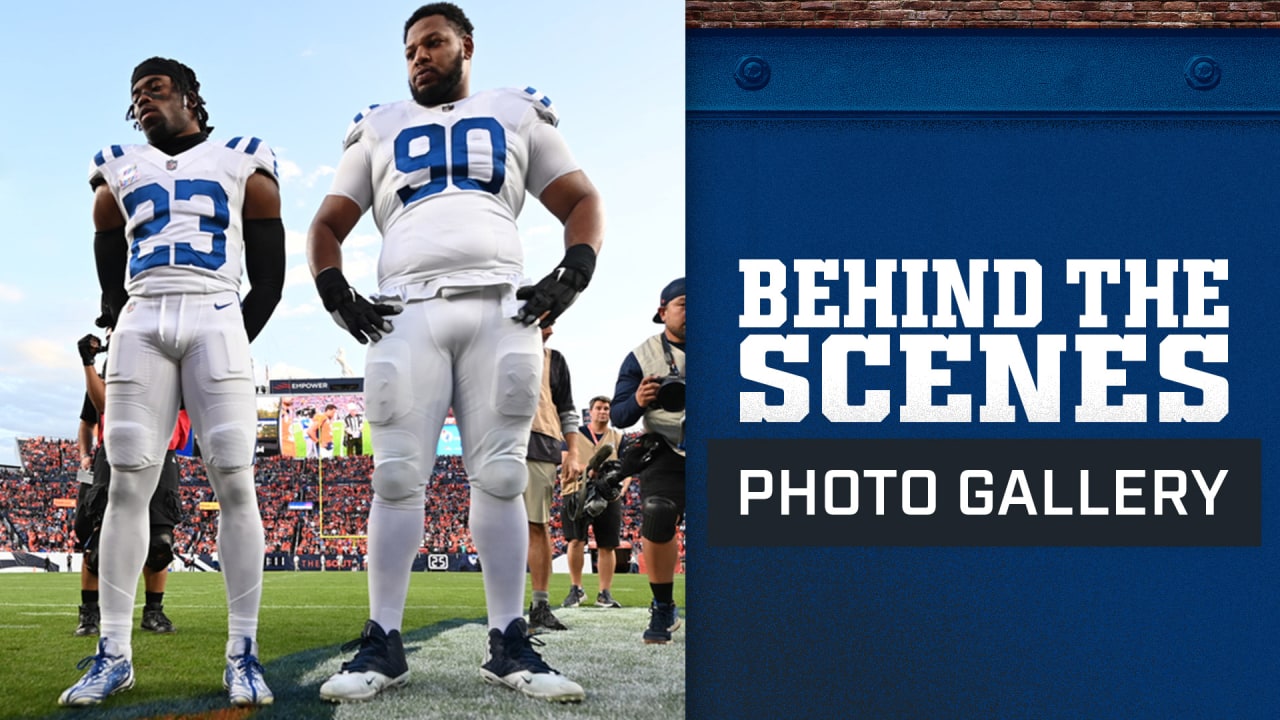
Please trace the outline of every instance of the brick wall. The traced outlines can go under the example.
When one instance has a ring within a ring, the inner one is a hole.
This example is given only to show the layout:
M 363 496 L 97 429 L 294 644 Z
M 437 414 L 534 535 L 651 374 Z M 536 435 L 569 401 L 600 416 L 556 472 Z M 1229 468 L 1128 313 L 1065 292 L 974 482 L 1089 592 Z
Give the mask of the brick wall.
M 1049 0 L 980 0 L 976 1 L 874 0 L 740 0 L 722 1 L 692 0 L 686 1 L 686 26 L 690 28 L 738 28 L 787 27 L 824 28 L 899 27 L 1014 27 L 1083 28 L 1132 27 L 1251 27 L 1280 28 L 1280 2 L 1157 2 L 1153 1 L 1097 2 Z

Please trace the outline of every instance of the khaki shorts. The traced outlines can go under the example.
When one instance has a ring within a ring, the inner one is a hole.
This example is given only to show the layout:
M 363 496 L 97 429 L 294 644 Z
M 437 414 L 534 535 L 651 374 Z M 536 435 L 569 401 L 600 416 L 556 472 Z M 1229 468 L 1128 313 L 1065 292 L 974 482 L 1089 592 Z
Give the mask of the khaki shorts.
M 529 523 L 547 524 L 550 519 L 550 510 L 557 478 L 557 467 L 554 463 L 538 461 L 527 461 L 528 473 L 528 481 L 524 494 L 524 499 Z

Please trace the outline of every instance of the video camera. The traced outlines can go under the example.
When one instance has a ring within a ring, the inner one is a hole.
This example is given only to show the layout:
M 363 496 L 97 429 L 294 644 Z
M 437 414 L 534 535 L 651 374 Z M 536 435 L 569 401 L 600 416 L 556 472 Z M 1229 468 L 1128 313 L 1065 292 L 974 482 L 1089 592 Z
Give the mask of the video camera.
M 621 472 L 622 464 L 619 460 L 611 460 L 615 447 L 609 443 L 601 443 L 581 475 L 578 492 L 572 497 L 570 519 L 577 520 L 584 516 L 597 517 L 604 512 L 610 502 L 616 501 L 620 497 L 622 484 L 625 477 Z

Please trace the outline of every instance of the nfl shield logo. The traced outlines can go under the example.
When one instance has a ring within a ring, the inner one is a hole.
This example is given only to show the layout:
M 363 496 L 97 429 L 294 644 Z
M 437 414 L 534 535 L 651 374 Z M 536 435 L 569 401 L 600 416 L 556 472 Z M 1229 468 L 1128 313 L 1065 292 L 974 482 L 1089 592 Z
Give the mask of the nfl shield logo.
M 166 170 L 172 171 L 176 169 L 178 164 L 176 159 L 171 159 L 166 162 Z

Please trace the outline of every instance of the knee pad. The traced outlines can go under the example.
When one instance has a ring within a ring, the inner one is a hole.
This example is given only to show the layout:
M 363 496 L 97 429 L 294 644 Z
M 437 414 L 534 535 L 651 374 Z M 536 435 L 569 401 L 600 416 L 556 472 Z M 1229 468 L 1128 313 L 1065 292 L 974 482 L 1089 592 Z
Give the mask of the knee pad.
M 422 490 L 425 486 L 425 480 L 416 463 L 401 459 L 392 459 L 379 462 L 372 475 L 372 486 L 374 494 L 380 499 L 394 503 L 409 500 L 416 500 L 422 496 Z
M 423 470 L 425 460 L 421 447 L 412 432 L 387 428 L 379 437 L 379 456 L 372 475 L 372 488 L 375 494 L 384 501 L 395 503 L 403 501 L 421 502 L 429 473 Z
M 152 436 L 152 429 L 140 423 L 113 420 L 107 423 L 104 430 L 104 447 L 111 466 L 122 471 L 135 471 L 156 465 L 162 461 L 164 455 L 155 453 L 154 449 L 145 447 L 144 439 Z
M 233 471 L 242 469 L 252 465 L 255 441 L 254 429 L 239 423 L 225 423 L 212 427 L 206 435 L 200 438 L 202 451 L 205 463 L 222 471 Z
M 502 499 L 507 499 L 523 495 L 528 482 L 528 474 L 525 462 L 517 458 L 504 456 L 489 459 L 478 466 L 474 474 L 470 479 L 472 485 L 486 494 Z
M 666 543 L 674 538 L 680 514 L 675 503 L 668 499 L 660 497 L 648 497 L 642 505 L 642 513 L 641 536 L 658 543 Z
M 155 572 L 160 572 L 167 568 L 173 559 L 173 538 L 172 529 L 153 527 L 150 538 L 150 544 L 144 566 Z

